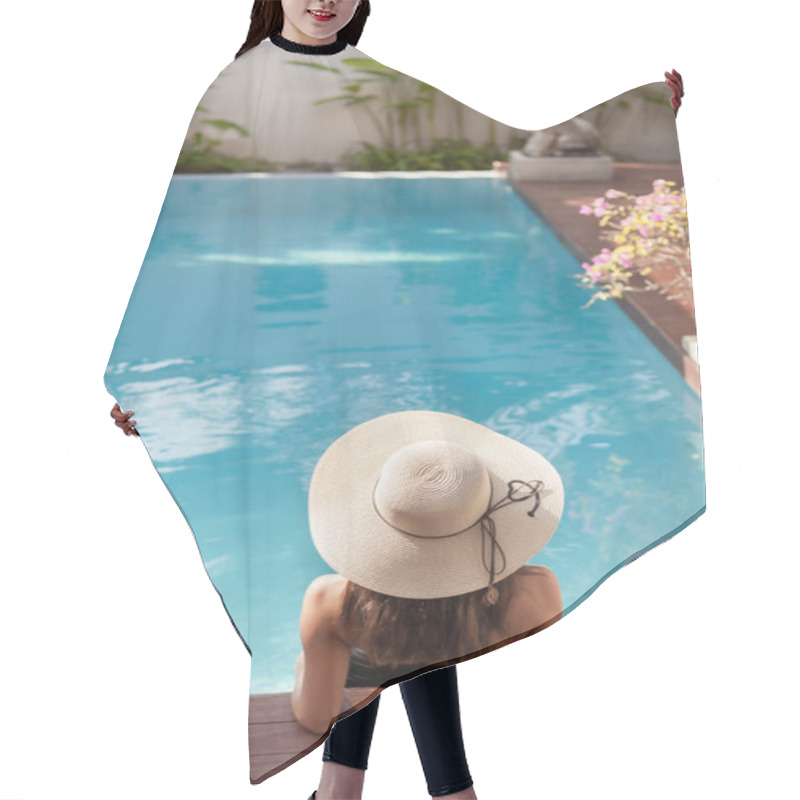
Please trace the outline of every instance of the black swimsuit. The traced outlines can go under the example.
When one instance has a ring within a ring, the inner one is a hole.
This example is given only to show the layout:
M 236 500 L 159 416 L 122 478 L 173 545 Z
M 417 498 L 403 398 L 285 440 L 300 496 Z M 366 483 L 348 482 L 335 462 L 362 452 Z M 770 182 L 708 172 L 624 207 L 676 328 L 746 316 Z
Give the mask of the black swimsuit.
M 350 664 L 345 687 L 380 687 L 385 683 L 401 676 L 407 675 L 420 668 L 427 668 L 431 665 L 428 660 L 413 664 L 391 665 L 375 665 L 369 660 L 365 651 L 353 646 L 350 651 Z

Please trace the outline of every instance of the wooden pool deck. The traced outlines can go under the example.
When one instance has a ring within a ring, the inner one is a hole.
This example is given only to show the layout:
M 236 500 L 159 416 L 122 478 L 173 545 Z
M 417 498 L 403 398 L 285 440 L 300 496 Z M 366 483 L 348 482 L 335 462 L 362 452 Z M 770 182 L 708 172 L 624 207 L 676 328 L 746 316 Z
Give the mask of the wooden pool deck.
M 596 217 L 579 214 L 579 208 L 605 193 L 610 186 L 608 181 L 523 181 L 513 183 L 515 190 L 548 224 L 561 241 L 581 262 L 590 261 L 592 256 L 608 245 L 600 237 L 601 230 Z M 698 364 L 683 350 L 682 336 L 696 336 L 693 299 L 670 300 L 656 291 L 627 293 L 615 301 L 684 377 L 688 385 L 699 395 L 700 383 Z M 684 185 L 681 164 L 635 163 L 616 162 L 610 187 L 633 194 L 644 194 L 652 191 L 652 182 L 659 178 L 676 182 L 676 189 Z
M 324 742 L 328 734 L 314 734 L 297 723 L 291 708 L 291 692 L 250 696 L 249 719 L 250 784 L 260 783 L 306 755 Z M 372 700 L 380 687 L 354 687 L 345 689 L 341 711 L 352 708 L 358 710 Z

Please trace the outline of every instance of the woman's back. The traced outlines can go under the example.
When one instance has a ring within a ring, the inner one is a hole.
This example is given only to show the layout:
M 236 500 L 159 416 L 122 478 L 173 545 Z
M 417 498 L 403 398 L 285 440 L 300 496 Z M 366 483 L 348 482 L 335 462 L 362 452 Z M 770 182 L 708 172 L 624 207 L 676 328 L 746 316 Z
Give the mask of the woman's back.
M 499 627 L 490 628 L 486 633 L 486 647 L 503 642 L 517 635 L 533 631 L 559 619 L 563 607 L 559 584 L 553 571 L 542 565 L 525 565 L 518 569 L 519 580 L 509 582 L 513 592 L 503 624 Z M 341 576 L 336 576 L 335 590 L 331 592 L 331 604 L 327 610 L 336 629 L 338 637 L 351 648 L 351 672 L 378 674 L 380 670 L 397 674 L 397 669 L 404 669 L 404 674 L 414 669 L 414 665 L 422 667 L 430 664 L 429 660 L 407 661 L 399 656 L 395 666 L 379 667 L 371 664 L 361 628 L 344 626 L 341 611 L 348 580 Z

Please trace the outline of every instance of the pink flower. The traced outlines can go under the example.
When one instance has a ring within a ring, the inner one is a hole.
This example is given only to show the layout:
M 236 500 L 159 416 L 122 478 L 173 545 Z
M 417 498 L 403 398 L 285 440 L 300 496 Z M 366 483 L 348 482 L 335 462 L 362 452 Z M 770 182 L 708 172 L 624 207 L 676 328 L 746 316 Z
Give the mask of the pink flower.
M 609 205 L 603 197 L 599 197 L 592 201 L 591 206 L 594 208 L 584 205 L 581 206 L 580 213 L 584 213 L 586 214 L 593 213 L 597 218 L 601 218 L 610 207 Z
M 605 193 L 605 197 L 611 199 L 623 196 L 624 193 L 614 189 L 610 189 Z
M 653 222 L 659 222 L 663 220 L 663 216 L 659 214 L 655 214 L 651 216 L 650 221 Z
M 652 233 L 650 228 L 645 226 L 642 226 L 638 228 L 639 233 L 644 236 L 648 236 Z
M 598 269 L 592 265 L 587 262 L 583 262 L 581 266 L 585 270 L 586 274 L 591 280 L 596 281 L 600 278 L 602 274 L 601 270 Z

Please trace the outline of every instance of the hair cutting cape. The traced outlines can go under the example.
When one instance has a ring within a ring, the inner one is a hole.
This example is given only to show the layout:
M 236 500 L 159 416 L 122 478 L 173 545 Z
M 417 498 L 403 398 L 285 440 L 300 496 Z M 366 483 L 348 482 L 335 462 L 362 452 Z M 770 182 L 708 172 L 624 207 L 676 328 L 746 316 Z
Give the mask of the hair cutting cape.
M 509 645 L 555 622 L 554 591 L 567 614 L 615 571 L 684 528 L 705 510 L 702 432 L 685 197 L 670 89 L 660 80 L 631 90 L 544 131 L 523 131 L 493 119 L 422 82 L 375 61 L 348 43 L 304 47 L 273 35 L 229 64 L 204 94 L 194 114 L 105 373 L 105 386 L 124 409 L 135 411 L 141 441 L 195 536 L 205 569 L 252 661 L 249 716 L 251 783 L 261 782 L 321 746 L 336 720 L 360 709 L 387 685 Z M 491 581 L 499 595 L 494 605 L 483 602 Z M 418 441 L 439 443 L 425 452 L 405 446 Z M 494 516 L 482 515 L 509 492 Z

